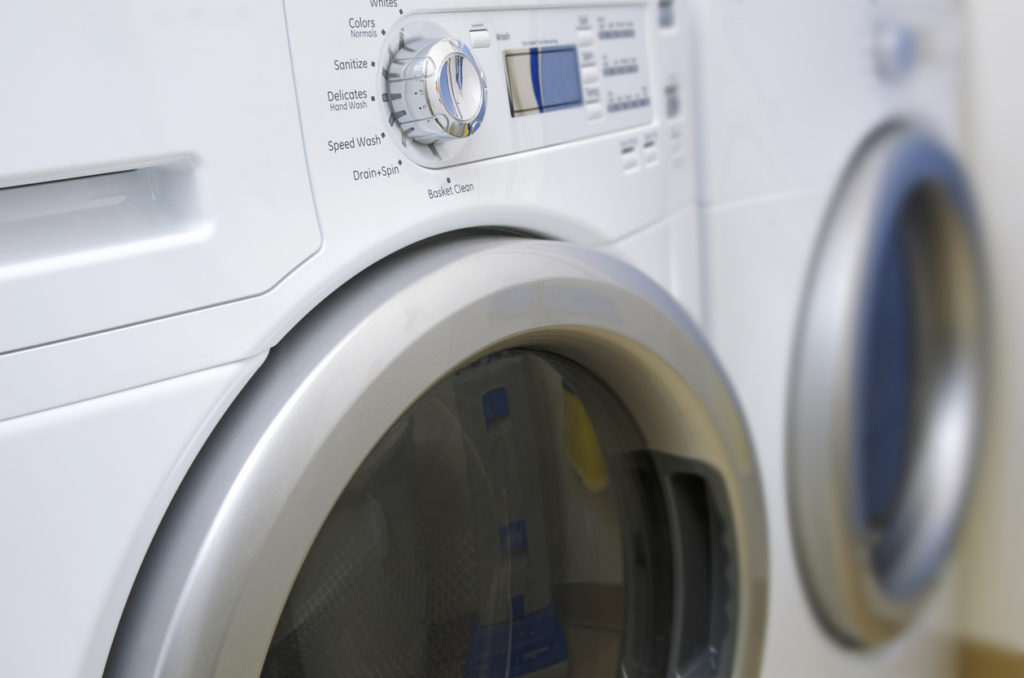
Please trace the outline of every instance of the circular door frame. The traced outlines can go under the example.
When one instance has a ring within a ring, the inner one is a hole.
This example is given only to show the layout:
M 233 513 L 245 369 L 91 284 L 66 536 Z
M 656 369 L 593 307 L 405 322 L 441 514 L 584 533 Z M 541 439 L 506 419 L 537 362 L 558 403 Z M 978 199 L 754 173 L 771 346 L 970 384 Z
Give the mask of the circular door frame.
M 948 559 L 967 500 L 976 459 L 987 388 L 987 298 L 979 229 L 965 178 L 956 160 L 936 141 L 906 124 L 883 128 L 854 160 L 830 209 L 808 280 L 793 360 L 788 419 L 788 493 L 794 543 L 807 591 L 822 621 L 842 642 L 859 647 L 876 646 L 893 638 L 913 620 Z M 917 338 L 912 340 L 916 377 L 908 471 L 893 514 L 882 528 L 869 525 L 864 514 L 856 454 L 861 424 L 859 406 L 866 356 L 866 330 L 886 241 L 899 226 L 900 211 L 918 191 L 936 212 L 927 234 L 917 233 L 910 280 Z M 885 570 L 876 564 L 884 548 Z
M 277 347 L 217 428 L 184 481 L 146 557 L 120 625 L 106 672 L 106 676 L 258 676 L 290 587 L 322 523 L 356 469 L 386 431 L 418 397 L 457 366 L 492 351 L 514 347 L 551 351 L 578 363 L 605 382 L 627 405 L 652 449 L 698 461 L 718 474 L 733 523 L 739 604 L 731 665 L 735 675 L 755 675 L 759 669 L 767 601 L 767 535 L 758 473 L 741 411 L 720 367 L 695 326 L 662 288 L 617 259 L 575 245 L 492 236 L 439 241 L 388 259 L 328 298 Z M 330 441 L 342 441 L 345 454 L 331 453 Z

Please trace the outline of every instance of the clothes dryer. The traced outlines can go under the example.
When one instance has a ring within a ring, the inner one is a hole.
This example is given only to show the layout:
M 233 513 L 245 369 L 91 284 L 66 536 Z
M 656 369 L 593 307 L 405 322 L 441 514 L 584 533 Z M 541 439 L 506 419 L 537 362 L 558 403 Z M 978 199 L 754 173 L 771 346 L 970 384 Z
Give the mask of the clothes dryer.
M 773 573 L 764 676 L 942 676 L 956 673 L 951 554 L 974 467 L 985 388 L 985 300 L 980 234 L 960 159 L 961 10 L 959 2 L 709 2 L 695 1 L 700 155 L 699 194 L 707 259 L 708 330 L 748 407 L 768 497 Z
M 0 666 L 17 676 L 620 675 L 750 675 L 758 672 L 767 598 L 767 539 L 758 471 L 739 405 L 710 347 L 673 295 L 697 310 L 696 216 L 688 149 L 684 13 L 665 3 L 478 3 L 473 9 L 418 0 L 142 3 L 89 6 L 58 0 L 0 9 L 4 69 L 0 190 L 0 503 L 2 630 Z

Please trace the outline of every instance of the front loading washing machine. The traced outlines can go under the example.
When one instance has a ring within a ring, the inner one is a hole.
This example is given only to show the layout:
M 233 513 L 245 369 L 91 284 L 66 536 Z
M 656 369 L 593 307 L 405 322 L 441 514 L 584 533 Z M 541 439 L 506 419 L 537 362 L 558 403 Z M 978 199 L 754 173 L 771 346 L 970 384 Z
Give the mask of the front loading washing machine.
M 709 2 L 695 1 L 700 153 L 699 197 L 707 259 L 708 332 L 746 404 L 765 480 L 773 570 L 764 676 L 943 676 L 957 672 L 953 543 L 973 473 L 985 392 L 986 302 L 979 230 L 960 159 L 961 9 L 958 2 Z
M 767 599 L 767 539 L 758 471 L 739 405 L 700 330 L 672 297 L 699 311 L 695 214 L 689 153 L 685 14 L 669 3 L 525 5 L 485 2 L 472 9 L 401 0 L 348 4 L 318 1 L 138 3 L 86 7 L 57 0 L 2 9 L 5 96 L 0 161 L 0 516 L 3 615 L 0 666 L 17 676 L 636 675 L 746 676 L 758 673 Z

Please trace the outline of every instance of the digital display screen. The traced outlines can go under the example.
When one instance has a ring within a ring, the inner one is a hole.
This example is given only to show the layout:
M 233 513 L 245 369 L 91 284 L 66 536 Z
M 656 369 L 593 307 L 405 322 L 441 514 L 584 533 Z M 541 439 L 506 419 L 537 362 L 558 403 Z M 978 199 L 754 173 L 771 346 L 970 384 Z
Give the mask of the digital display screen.
M 576 46 L 533 47 L 528 50 L 506 52 L 505 56 L 511 111 L 513 116 L 531 113 L 540 113 L 582 105 L 582 93 L 577 52 Z

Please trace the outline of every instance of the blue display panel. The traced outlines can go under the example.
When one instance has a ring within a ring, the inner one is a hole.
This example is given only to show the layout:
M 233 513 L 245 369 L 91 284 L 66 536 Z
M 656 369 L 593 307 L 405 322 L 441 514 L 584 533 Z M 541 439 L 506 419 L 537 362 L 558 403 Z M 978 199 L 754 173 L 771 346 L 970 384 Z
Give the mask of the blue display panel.
M 540 113 L 582 105 L 582 92 L 578 59 L 576 47 L 571 45 L 533 48 L 526 50 L 505 53 L 510 105 L 513 116 L 529 113 Z

